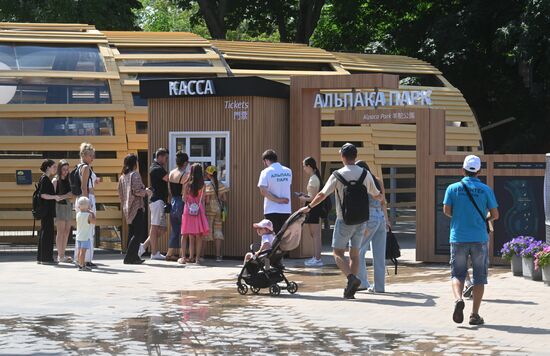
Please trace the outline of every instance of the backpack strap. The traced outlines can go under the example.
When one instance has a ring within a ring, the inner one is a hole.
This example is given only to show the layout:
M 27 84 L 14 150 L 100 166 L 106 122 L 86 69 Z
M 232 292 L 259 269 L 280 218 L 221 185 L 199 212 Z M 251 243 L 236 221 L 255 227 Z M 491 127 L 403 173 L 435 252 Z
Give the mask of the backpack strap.
M 341 183 L 345 186 L 349 186 L 350 184 L 339 172 L 335 171 L 336 172 L 333 172 L 334 177 Z
M 483 214 L 481 210 L 478 206 L 473 197 L 470 191 L 466 185 L 463 181 L 461 181 L 461 185 L 462 185 L 469 199 L 484 222 L 487 227 L 488 231 L 489 229 L 489 227 L 487 225 L 487 221 Z
M 361 184 L 363 184 L 368 174 L 368 171 L 365 169 L 363 169 L 363 171 L 360 177 L 357 182 Z

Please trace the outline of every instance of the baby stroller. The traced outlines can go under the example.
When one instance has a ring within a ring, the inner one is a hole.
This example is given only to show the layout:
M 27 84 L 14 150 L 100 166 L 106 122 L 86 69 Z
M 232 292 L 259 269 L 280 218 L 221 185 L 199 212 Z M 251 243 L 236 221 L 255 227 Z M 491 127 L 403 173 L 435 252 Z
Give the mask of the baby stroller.
M 242 295 L 247 294 L 249 285 L 251 290 L 254 294 L 258 294 L 262 288 L 269 288 L 269 292 L 271 296 L 278 296 L 282 290 L 279 284 L 284 281 L 286 285 L 285 287 L 289 293 L 293 294 L 297 292 L 298 286 L 295 282 L 289 281 L 285 276 L 283 271 L 284 267 L 281 263 L 284 253 L 298 247 L 301 237 L 302 225 L 307 215 L 296 211 L 287 220 L 279 232 L 277 233 L 270 250 L 263 251 L 255 258 L 251 259 L 245 263 L 238 277 L 237 286 L 238 292 Z M 250 249 L 254 252 L 253 244 Z

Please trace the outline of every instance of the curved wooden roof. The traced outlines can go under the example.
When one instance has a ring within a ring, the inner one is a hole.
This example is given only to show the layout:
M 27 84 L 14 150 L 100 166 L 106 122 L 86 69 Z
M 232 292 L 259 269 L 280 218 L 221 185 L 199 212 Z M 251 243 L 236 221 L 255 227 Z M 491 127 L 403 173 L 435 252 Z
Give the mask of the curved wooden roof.
M 238 76 L 255 75 L 289 84 L 291 75 L 337 75 L 353 73 L 393 73 L 428 76 L 439 80 L 440 86 L 421 87 L 432 90 L 433 106 L 446 109 L 446 124 L 447 154 L 481 153 L 482 149 L 480 131 L 472 111 L 457 88 L 453 87 L 441 74 L 439 70 L 428 63 L 411 57 L 385 55 L 330 52 L 300 44 L 209 40 L 195 34 L 183 32 L 166 32 L 98 31 L 93 25 L 77 24 L 46 24 L 0 23 L 0 43 L 16 43 L 84 45 L 97 45 L 105 63 L 106 72 L 62 71 L 0 70 L 0 78 L 32 78 L 99 79 L 108 80 L 112 104 L 18 104 L 0 105 L 0 119 L 44 117 L 113 117 L 116 136 L 98 136 L 84 137 L 101 150 L 116 151 L 116 159 L 98 159 L 95 163 L 97 172 L 106 177 L 98 192 L 98 201 L 108 207 L 118 202 L 114 178 L 118 174 L 120 163 L 127 153 L 147 149 L 147 135 L 136 127 L 147 123 L 147 106 L 139 106 L 139 78 L 147 77 L 196 76 Z M 380 124 L 355 127 L 331 126 L 330 122 L 322 127 L 322 161 L 329 165 L 336 160 L 339 142 L 352 140 L 361 143 L 360 154 L 380 172 L 381 167 L 415 165 L 415 149 L 394 150 L 396 146 L 415 146 L 415 126 Z M 30 220 L 25 212 L 7 209 L 8 206 L 29 206 L 29 186 L 16 186 L 13 177 L 14 168 L 32 168 L 33 174 L 38 174 L 39 161 L 35 160 L 0 160 L 0 211 L 0 226 L 27 227 Z M 0 137 L 0 150 L 27 150 L 75 151 L 83 137 L 5 137 Z M 120 223 L 120 210 L 108 208 L 99 212 L 100 225 Z M 334 109 L 322 111 L 322 121 L 334 121 Z

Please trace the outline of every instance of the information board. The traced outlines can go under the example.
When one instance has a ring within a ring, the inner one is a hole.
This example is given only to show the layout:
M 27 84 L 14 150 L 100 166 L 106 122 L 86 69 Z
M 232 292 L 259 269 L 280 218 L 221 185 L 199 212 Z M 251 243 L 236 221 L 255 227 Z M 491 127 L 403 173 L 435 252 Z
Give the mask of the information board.
M 498 256 L 504 243 L 517 236 L 532 236 L 539 240 L 545 240 L 545 225 L 543 192 L 544 188 L 544 176 L 494 176 L 494 190 L 499 205 L 500 219 L 495 222 L 494 241 L 494 254 Z

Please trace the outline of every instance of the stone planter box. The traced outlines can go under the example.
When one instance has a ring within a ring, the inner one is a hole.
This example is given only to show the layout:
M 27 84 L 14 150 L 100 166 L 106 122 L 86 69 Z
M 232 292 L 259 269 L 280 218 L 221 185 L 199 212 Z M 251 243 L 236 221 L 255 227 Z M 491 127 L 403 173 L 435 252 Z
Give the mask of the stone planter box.
M 540 269 L 537 272 L 534 267 L 534 259 L 532 258 L 522 257 L 522 264 L 523 276 L 526 278 L 531 279 L 535 281 L 541 281 L 542 279 L 542 273 Z
M 542 279 L 546 284 L 550 286 L 550 265 L 548 265 L 541 269 L 542 273 Z
M 511 260 L 511 269 L 514 276 L 521 276 L 523 275 L 522 268 L 522 260 L 521 256 L 514 255 Z

